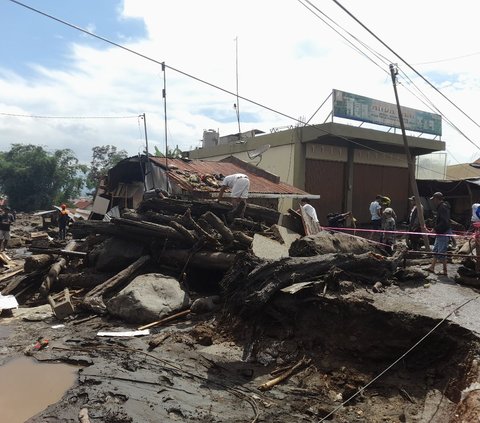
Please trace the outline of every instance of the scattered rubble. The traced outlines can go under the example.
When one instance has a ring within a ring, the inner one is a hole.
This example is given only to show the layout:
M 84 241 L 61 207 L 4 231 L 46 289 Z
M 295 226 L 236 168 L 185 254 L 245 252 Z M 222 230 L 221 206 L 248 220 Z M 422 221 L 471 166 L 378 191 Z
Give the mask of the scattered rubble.
M 28 222 L 28 216 L 19 216 L 14 230 L 22 246 L 8 251 L 0 278 L 1 299 L 12 295 L 21 306 L 0 320 L 0 365 L 28 350 L 39 362 L 60 361 L 80 366 L 77 384 L 66 391 L 62 400 L 30 418 L 27 422 L 124 422 L 133 421 L 258 422 L 324 421 L 351 422 L 454 422 L 478 420 L 477 399 L 480 324 L 475 317 L 479 298 L 471 288 L 455 284 L 451 279 L 426 272 L 420 266 L 424 256 L 411 260 L 401 242 L 391 255 L 361 237 L 326 231 L 304 237 L 278 224 L 279 212 L 249 204 L 244 218 L 237 218 L 227 203 L 150 198 L 142 202 L 137 210 L 124 209 L 120 216 L 106 221 L 76 221 L 70 229 L 71 236 L 67 242 L 56 241 L 54 230 L 38 237 L 40 222 Z M 462 269 L 475 261 L 469 256 L 464 262 L 449 263 L 449 274 Z

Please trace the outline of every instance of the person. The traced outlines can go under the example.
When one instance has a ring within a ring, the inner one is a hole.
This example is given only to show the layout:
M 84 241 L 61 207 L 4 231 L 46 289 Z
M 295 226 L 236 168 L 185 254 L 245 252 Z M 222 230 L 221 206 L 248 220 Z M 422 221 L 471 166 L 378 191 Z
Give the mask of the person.
M 217 202 L 221 201 L 225 192 L 227 188 L 231 188 L 231 193 L 233 208 L 235 212 L 238 212 L 239 216 L 243 218 L 245 213 L 246 205 L 250 187 L 250 182 L 248 176 L 240 173 L 237 173 L 226 176 L 221 182 L 220 186 L 221 185 L 218 197 Z
M 472 206 L 472 211 L 471 222 L 470 226 L 469 231 L 473 231 L 474 229 L 474 224 L 480 222 L 480 203 L 474 203 Z
M 66 229 L 68 225 L 70 218 L 65 204 L 62 204 L 58 219 L 59 233 L 59 239 L 61 240 L 65 240 L 66 234 Z
M 11 225 L 14 221 L 13 215 L 10 212 L 10 207 L 5 207 L 2 212 L 0 219 L 0 251 L 5 251 L 6 248 L 10 239 L 10 233 Z
M 384 217 L 384 223 L 383 228 L 385 231 L 383 234 L 383 242 L 388 246 L 387 249 L 391 252 L 393 251 L 393 247 L 395 244 L 396 239 L 395 236 L 396 226 L 396 222 L 394 216 L 394 212 L 392 208 L 387 207 L 383 212 L 382 216 Z
M 374 201 L 371 202 L 369 209 L 371 216 L 371 222 L 373 231 L 380 230 L 382 223 L 381 215 L 382 211 L 382 207 L 380 203 L 383 197 L 381 195 L 377 195 Z M 372 232 L 370 238 L 370 239 L 377 238 L 378 240 L 379 236 L 376 232 Z
M 318 224 L 319 223 L 316 211 L 314 207 L 310 204 L 310 200 L 306 197 L 301 199 L 300 204 L 300 205 L 306 214 L 310 217 L 313 222 Z
M 408 232 L 421 232 L 421 227 L 420 225 L 418 212 L 415 201 L 415 196 L 409 197 L 409 200 L 411 209 L 410 210 L 408 221 Z M 407 244 L 411 250 L 418 250 L 420 247 L 421 235 L 412 234 L 408 234 L 407 239 Z M 421 212 L 423 216 L 423 207 L 421 204 Z
M 328 225 L 330 227 L 343 228 L 345 227 L 347 218 L 352 217 L 352 213 L 350 210 L 349 212 L 343 213 L 330 213 L 327 215 Z
M 435 239 L 433 250 L 434 254 L 431 265 L 426 270 L 435 274 L 435 266 L 437 261 L 441 261 L 443 265 L 443 271 L 439 274 L 447 275 L 447 258 L 446 254 L 448 247 L 451 232 L 450 215 L 450 208 L 449 203 L 445 202 L 443 194 L 440 192 L 435 192 L 430 199 L 432 202 L 436 210 L 435 227 L 434 225 Z

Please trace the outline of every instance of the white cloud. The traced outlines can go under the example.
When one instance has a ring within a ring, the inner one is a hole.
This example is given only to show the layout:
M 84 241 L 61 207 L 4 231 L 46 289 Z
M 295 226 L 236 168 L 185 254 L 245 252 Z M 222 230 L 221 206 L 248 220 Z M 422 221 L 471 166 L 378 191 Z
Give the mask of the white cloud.
M 388 67 L 390 61 L 399 63 L 401 67 L 433 102 L 470 137 L 480 145 L 480 130 L 403 64 L 332 2 L 312 1 L 323 12 L 386 58 L 379 68 L 352 49 L 350 45 L 298 2 L 293 0 L 246 0 L 239 2 L 228 0 L 163 0 L 125 0 L 122 18 L 136 17 L 145 20 L 149 38 L 125 46 L 169 66 L 235 93 L 235 40 L 238 36 L 239 82 L 240 95 L 295 118 L 309 118 L 333 88 L 392 102 L 394 98 Z M 7 70 L 0 71 L 0 112 L 57 116 L 120 116 L 147 113 L 149 142 L 162 148 L 164 144 L 163 75 L 160 65 L 112 46 L 99 50 L 82 44 L 71 44 L 68 67 L 49 69 L 35 66 L 36 76 L 27 80 Z M 393 3 L 377 0 L 358 1 L 344 0 L 343 4 L 408 62 L 413 64 L 471 54 L 479 50 L 472 29 L 478 25 L 469 1 L 459 0 L 453 8 L 450 2 L 428 0 Z M 113 143 L 135 155 L 143 145 L 143 126 L 136 119 L 114 120 L 44 120 L 0 116 L 0 148 L 5 150 L 12 141 L 32 142 L 55 148 L 71 147 L 82 161 L 89 161 L 92 146 Z M 168 143 L 184 149 L 197 145 L 204 129 L 219 129 L 222 135 L 238 131 L 234 108 L 235 97 L 167 67 L 167 95 Z M 479 54 L 460 59 L 415 66 L 442 88 L 442 92 L 480 123 L 480 112 L 476 104 L 479 97 Z M 272 127 L 290 125 L 294 121 L 240 99 L 242 129 L 258 128 L 267 131 Z M 444 139 L 456 160 L 465 161 L 480 152 L 454 130 L 444 124 Z M 426 110 L 422 102 L 401 86 L 399 90 L 400 100 L 406 106 Z M 329 111 L 326 105 L 312 122 L 323 122 Z M 218 115 L 231 117 L 230 123 L 213 119 Z M 256 121 L 247 122 L 242 116 L 257 116 Z M 102 35 L 102 27 L 95 30 Z M 204 110 L 215 111 L 205 115 Z

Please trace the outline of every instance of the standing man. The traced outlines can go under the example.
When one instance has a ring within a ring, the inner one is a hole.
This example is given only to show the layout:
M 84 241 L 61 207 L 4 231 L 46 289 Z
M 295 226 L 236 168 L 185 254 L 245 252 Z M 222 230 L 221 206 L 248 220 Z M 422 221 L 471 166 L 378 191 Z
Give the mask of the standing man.
M 65 204 L 62 204 L 61 207 L 60 213 L 58 218 L 59 234 L 59 239 L 61 240 L 65 240 L 66 234 L 66 229 L 68 225 L 70 217 L 69 217 L 67 209 Z
M 431 265 L 426 270 L 435 274 L 435 266 L 437 261 L 441 261 L 443 265 L 443 271 L 439 274 L 447 276 L 447 259 L 446 254 L 448 247 L 449 239 L 452 232 L 450 222 L 450 207 L 448 203 L 444 201 L 443 193 L 436 191 L 430 199 L 436 209 L 436 217 L 434 231 L 436 235 L 433 249 L 434 255 Z
M 0 251 L 4 251 L 7 246 L 8 242 L 10 239 L 10 231 L 11 225 L 14 220 L 13 216 L 10 212 L 10 207 L 5 207 L 0 217 Z
M 409 197 L 409 200 L 411 209 L 410 210 L 408 222 L 408 232 L 421 232 L 421 227 L 419 221 L 419 216 L 415 201 L 415 196 Z M 420 246 L 421 235 L 412 234 L 408 234 L 407 239 L 407 243 L 410 249 L 415 250 L 419 250 Z M 421 212 L 423 216 L 423 206 L 421 206 Z
M 319 223 L 317 215 L 315 208 L 311 205 L 309 199 L 307 198 L 302 198 L 300 202 L 300 205 L 305 212 L 311 219 L 314 223 Z
M 382 225 L 382 209 L 381 202 L 384 198 L 380 195 L 377 195 L 374 201 L 371 202 L 369 209 L 371 216 L 371 222 L 373 230 L 380 230 Z M 372 232 L 370 238 L 371 239 L 379 239 L 380 237 L 379 232 Z
M 250 182 L 248 176 L 240 173 L 229 175 L 222 180 L 217 202 L 221 201 L 225 192 L 227 188 L 231 188 L 231 193 L 233 208 L 235 210 L 239 210 L 239 216 L 243 218 L 245 212 L 246 206 L 246 202 L 248 197 L 250 186 Z

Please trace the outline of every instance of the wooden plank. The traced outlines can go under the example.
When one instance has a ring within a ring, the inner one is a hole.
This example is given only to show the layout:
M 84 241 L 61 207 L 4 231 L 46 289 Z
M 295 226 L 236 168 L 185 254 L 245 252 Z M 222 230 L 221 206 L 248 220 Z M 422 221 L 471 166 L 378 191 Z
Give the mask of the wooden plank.
M 300 207 L 300 214 L 302 218 L 302 222 L 304 227 L 305 234 L 308 235 L 313 235 L 321 231 L 322 229 L 319 223 L 318 222 L 314 222 L 312 218 L 308 216 L 303 207 Z

